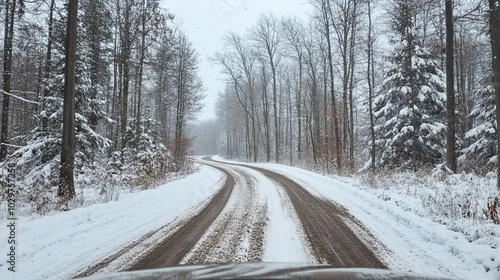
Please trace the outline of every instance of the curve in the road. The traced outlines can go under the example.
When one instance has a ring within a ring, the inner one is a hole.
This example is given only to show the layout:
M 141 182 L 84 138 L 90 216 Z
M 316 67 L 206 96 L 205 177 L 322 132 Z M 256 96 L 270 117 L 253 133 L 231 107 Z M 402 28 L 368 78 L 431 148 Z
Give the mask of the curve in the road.
M 261 173 L 280 184 L 286 191 L 290 198 L 304 227 L 304 230 L 313 248 L 312 248 L 318 261 L 329 264 L 336 267 L 356 267 L 379 268 L 388 268 L 376 256 L 356 235 L 346 224 L 342 218 L 348 218 L 348 214 L 342 208 L 322 199 L 317 198 L 297 183 L 281 174 L 265 169 L 243 164 L 233 164 L 256 170 Z M 213 162 L 228 164 L 223 162 L 215 161 Z

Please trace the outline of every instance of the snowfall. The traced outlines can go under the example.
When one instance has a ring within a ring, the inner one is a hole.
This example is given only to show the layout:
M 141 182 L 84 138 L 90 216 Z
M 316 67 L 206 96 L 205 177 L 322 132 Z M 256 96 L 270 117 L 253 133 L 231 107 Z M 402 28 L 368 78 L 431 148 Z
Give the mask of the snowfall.
M 42 216 L 19 217 L 16 222 L 16 261 L 15 274 L 7 270 L 7 251 L 8 222 L 3 216 L 0 232 L 0 279 L 68 279 L 83 269 L 140 240 L 143 247 L 154 242 L 156 234 L 149 235 L 149 241 L 140 238 L 154 232 L 172 231 L 182 221 L 196 214 L 224 184 L 224 174 L 211 167 L 200 165 L 198 171 L 181 179 L 173 181 L 153 189 L 119 195 L 112 201 L 79 208 L 64 212 L 52 212 Z M 378 240 L 367 244 L 391 270 L 416 272 L 436 276 L 444 276 L 453 279 L 500 279 L 500 225 L 486 224 L 467 219 L 459 224 L 451 224 L 423 206 L 422 199 L 412 194 L 418 191 L 416 186 L 388 186 L 375 188 L 362 179 L 325 175 L 298 168 L 275 164 L 252 164 L 281 173 L 298 182 L 314 195 L 341 205 L 362 223 L 363 227 L 353 224 L 353 230 L 364 240 Z M 311 251 L 289 235 L 300 234 L 294 214 L 282 207 L 280 191 L 268 191 L 263 195 L 276 206 L 268 212 L 270 222 L 267 227 L 264 249 L 263 261 L 311 262 Z M 145 248 L 133 246 L 124 255 L 132 255 Z M 258 181 L 263 184 L 274 184 L 263 178 Z M 401 184 L 388 180 L 386 184 Z

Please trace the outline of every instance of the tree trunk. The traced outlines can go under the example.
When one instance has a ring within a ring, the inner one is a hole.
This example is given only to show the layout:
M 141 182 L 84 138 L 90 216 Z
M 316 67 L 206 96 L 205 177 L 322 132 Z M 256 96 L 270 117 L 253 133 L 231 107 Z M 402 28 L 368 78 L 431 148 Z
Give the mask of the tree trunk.
M 303 80 L 302 73 L 303 71 L 302 58 L 303 57 L 299 56 L 299 81 L 297 97 L 297 103 L 296 107 L 297 109 L 298 133 L 297 150 L 298 156 L 298 160 L 301 161 L 302 159 L 302 149 L 301 145 L 302 139 L 302 111 L 301 107 L 302 99 L 302 78 Z
M 373 46 L 373 41 L 372 32 L 373 30 L 371 12 L 372 12 L 371 5 L 371 0 L 367 0 L 368 8 L 368 18 L 369 22 L 368 31 L 368 50 L 367 57 L 368 55 L 367 72 L 367 76 L 369 91 L 368 103 L 369 107 L 370 124 L 371 146 L 370 155 L 371 153 L 371 170 L 374 171 L 375 169 L 376 146 L 375 143 L 376 139 L 375 136 L 373 107 L 374 75 Z
M 145 13 L 146 7 L 143 7 L 141 18 L 141 43 L 140 50 L 138 78 L 137 91 L 136 121 L 135 134 L 135 139 L 134 144 L 137 149 L 140 139 L 140 134 L 142 133 L 141 128 L 141 116 L 142 94 L 143 73 L 145 56 L 146 44 L 146 17 Z M 142 4 L 145 5 L 145 3 Z
M 445 4 L 446 22 L 446 66 L 447 88 L 447 165 L 455 174 L 457 171 L 455 136 L 456 132 L 455 129 L 456 124 L 455 117 L 455 104 L 454 81 L 454 34 L 453 11 L 452 0 L 446 0 Z
M 500 119 L 500 0 L 489 0 L 489 17 L 491 37 L 492 57 L 493 77 L 493 81 L 496 94 L 496 110 L 497 130 L 496 128 L 498 145 L 497 150 L 497 157 L 499 157 L 500 153 L 500 125 L 499 127 Z M 500 163 L 497 158 L 497 188 L 500 190 Z
M 121 40 L 121 60 L 123 75 L 122 87 L 121 112 L 120 123 L 121 147 L 122 151 L 126 146 L 127 142 L 127 136 L 128 106 L 129 93 L 130 81 L 130 65 L 131 47 L 132 41 L 131 26 L 132 22 L 131 17 L 131 5 L 128 0 L 125 3 L 124 17 L 124 21 L 123 25 L 124 29 Z
M 174 158 L 176 165 L 177 172 L 180 170 L 180 166 L 183 162 L 184 155 L 184 147 L 182 142 L 183 138 L 183 134 L 184 106 L 186 90 L 185 85 L 185 65 L 184 48 L 179 55 L 179 61 L 177 77 L 177 89 L 176 122 L 175 134 L 174 153 Z M 184 41 L 181 41 L 182 47 L 184 47 Z
M 335 96 L 334 79 L 334 74 L 332 57 L 332 49 L 330 35 L 330 20 L 328 17 L 327 9 L 329 9 L 329 2 L 325 3 L 326 0 L 323 0 L 323 4 L 325 25 L 325 32 L 327 43 L 328 63 L 329 67 L 330 81 L 330 90 L 332 106 L 333 130 L 333 135 L 335 144 L 335 152 L 337 160 L 337 165 L 338 171 L 342 172 L 342 154 L 340 142 L 339 129 L 336 100 Z
M 75 91 L 76 77 L 75 73 L 76 55 L 77 33 L 77 24 L 78 0 L 69 1 L 68 18 L 66 38 L 65 76 L 65 91 L 63 113 L 63 131 L 61 155 L 61 162 L 58 195 L 64 201 L 71 200 L 75 195 L 73 170 L 74 172 L 74 164 L 76 143 L 75 134 Z
M 349 58 L 350 75 L 349 76 L 349 139 L 349 167 L 351 172 L 354 172 L 355 163 L 354 156 L 354 144 L 355 140 L 354 125 L 354 114 L 353 93 L 354 89 L 355 61 L 355 52 L 356 34 L 357 10 L 358 10 L 356 1 L 354 1 L 350 20 L 352 21 L 351 24 Z
M 272 80 L 273 86 L 272 84 L 273 98 L 273 108 L 275 135 L 275 157 L 276 163 L 280 163 L 280 151 L 279 153 L 280 148 L 279 141 L 280 135 L 279 120 L 277 104 L 277 84 L 276 69 L 271 54 L 270 55 L 270 63 L 272 74 Z
M 5 14 L 4 53 L 3 60 L 3 89 L 2 112 L 0 142 L 0 161 L 6 160 L 7 152 L 7 143 L 9 126 L 10 98 L 11 84 L 12 60 L 12 49 L 14 30 L 14 24 L 16 4 L 16 0 L 8 0 L 4 2 Z
M 50 4 L 49 13 L 48 31 L 47 38 L 47 48 L 46 52 L 45 71 L 45 77 L 46 81 L 42 84 L 44 85 L 43 94 L 44 99 L 49 96 L 50 94 L 50 90 L 47 81 L 50 76 L 52 65 L 52 46 L 53 38 L 52 40 L 53 28 L 53 15 L 55 8 L 55 0 L 51 0 Z M 45 131 L 47 124 L 47 119 L 44 115 L 41 120 L 41 131 Z M 44 105 L 46 101 L 44 100 L 42 102 L 42 110 L 44 110 Z

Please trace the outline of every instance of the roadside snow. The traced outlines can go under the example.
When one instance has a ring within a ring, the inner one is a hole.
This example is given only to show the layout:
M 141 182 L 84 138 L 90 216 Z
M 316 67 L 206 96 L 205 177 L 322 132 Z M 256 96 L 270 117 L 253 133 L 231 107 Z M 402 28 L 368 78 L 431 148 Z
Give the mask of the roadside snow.
M 301 184 L 314 195 L 342 205 L 355 217 L 379 240 L 382 244 L 369 244 L 390 268 L 395 270 L 415 272 L 430 275 L 449 277 L 453 279 L 473 279 L 496 280 L 500 279 L 500 249 L 497 245 L 485 244 L 478 242 L 469 242 L 462 233 L 449 230 L 443 225 L 433 221 L 425 213 L 417 199 L 411 199 L 391 189 L 385 190 L 373 189 L 365 186 L 355 179 L 339 177 L 330 177 L 298 168 L 274 164 L 249 164 L 281 173 Z M 360 227 L 356 228 L 361 238 L 365 233 Z M 230 162 L 220 158 L 216 160 Z
M 224 182 L 222 173 L 210 167 L 202 166 L 199 171 L 183 179 L 169 183 L 154 189 L 122 195 L 117 201 L 89 206 L 38 218 L 28 217 L 19 217 L 17 222 L 16 242 L 17 246 L 16 273 L 8 271 L 6 265 L 7 259 L 4 253 L 0 255 L 0 279 L 68 279 L 80 269 L 93 264 L 118 250 L 128 243 L 147 233 L 173 222 L 182 220 L 194 214 L 205 201 L 219 190 Z M 3 219 L 0 231 L 0 252 L 7 252 L 7 241 L 3 238 L 8 236 L 7 220 Z

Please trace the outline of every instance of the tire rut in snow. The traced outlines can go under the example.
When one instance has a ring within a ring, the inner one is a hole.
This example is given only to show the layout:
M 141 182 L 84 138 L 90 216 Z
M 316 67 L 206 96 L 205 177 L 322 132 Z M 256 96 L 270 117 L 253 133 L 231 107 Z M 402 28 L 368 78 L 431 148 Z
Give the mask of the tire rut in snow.
M 199 264 L 233 262 L 255 262 L 262 261 L 265 230 L 267 222 L 267 207 L 261 203 L 255 188 L 255 183 L 249 175 L 239 171 L 243 180 L 237 180 L 233 193 L 225 208 L 219 217 L 200 240 L 190 253 L 183 259 L 182 264 Z
M 312 195 L 301 186 L 292 180 L 280 174 L 263 169 L 258 168 L 254 168 L 278 183 L 284 187 L 288 194 L 295 208 L 304 227 L 305 232 L 311 243 L 316 256 L 320 262 L 339 267 L 356 267 L 387 268 L 342 220 L 349 215 L 346 211 L 339 206 L 318 198 Z
M 210 201 L 199 214 L 186 222 L 176 231 L 159 242 L 154 249 L 150 251 L 138 261 L 129 267 L 127 270 L 136 270 L 158 268 L 178 265 L 184 256 L 194 247 L 196 243 L 219 215 L 222 211 L 230 198 L 233 191 L 235 182 L 233 177 L 230 173 L 214 165 L 213 167 L 223 172 L 226 176 L 226 180 L 223 187 Z

